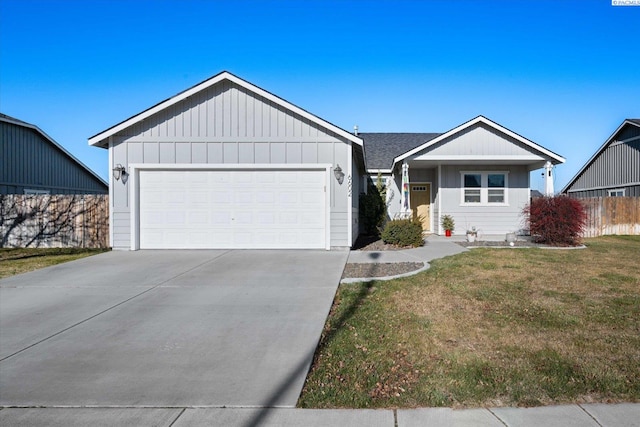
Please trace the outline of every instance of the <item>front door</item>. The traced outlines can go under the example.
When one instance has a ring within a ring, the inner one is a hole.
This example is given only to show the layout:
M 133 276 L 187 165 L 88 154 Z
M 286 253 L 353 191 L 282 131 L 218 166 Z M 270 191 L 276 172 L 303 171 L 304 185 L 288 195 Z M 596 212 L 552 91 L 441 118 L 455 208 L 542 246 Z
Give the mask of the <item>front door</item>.
M 414 219 L 419 219 L 422 224 L 423 231 L 431 231 L 431 215 L 430 211 L 431 205 L 431 199 L 430 194 L 431 184 L 427 183 L 415 183 L 417 184 L 410 183 L 410 207 L 413 213 Z

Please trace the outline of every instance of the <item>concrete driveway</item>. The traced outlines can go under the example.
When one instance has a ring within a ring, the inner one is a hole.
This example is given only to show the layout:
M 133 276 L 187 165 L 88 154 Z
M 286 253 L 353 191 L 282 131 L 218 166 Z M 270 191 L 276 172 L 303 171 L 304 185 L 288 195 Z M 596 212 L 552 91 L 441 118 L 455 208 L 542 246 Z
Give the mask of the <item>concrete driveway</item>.
M 347 251 L 182 251 L 111 252 L 0 280 L 0 406 L 148 406 L 152 407 L 199 406 L 294 406 L 301 390 L 348 255 Z

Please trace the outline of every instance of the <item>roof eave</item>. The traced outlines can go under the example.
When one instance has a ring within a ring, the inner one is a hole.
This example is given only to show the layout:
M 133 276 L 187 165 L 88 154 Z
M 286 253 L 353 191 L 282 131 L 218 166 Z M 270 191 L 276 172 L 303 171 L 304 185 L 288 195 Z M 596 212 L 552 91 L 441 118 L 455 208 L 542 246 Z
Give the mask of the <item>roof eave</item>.
M 107 138 L 187 98 L 224 80 L 228 80 L 277 104 L 313 122 L 358 145 L 363 146 L 363 140 L 347 131 L 273 94 L 238 77 L 227 71 L 224 71 L 216 75 L 145 110 L 89 138 L 88 141 L 89 145 L 103 147 L 107 145 Z
M 591 157 L 587 161 L 583 166 L 563 188 L 559 193 L 565 193 L 575 182 L 579 177 L 591 164 L 606 148 L 610 144 L 613 139 L 622 129 L 626 125 L 630 125 L 640 127 L 640 124 L 629 120 L 630 119 L 625 119 L 622 124 L 618 127 Z
M 78 159 L 46 133 L 36 125 L 20 120 L 13 120 L 10 118 L 4 117 L 0 117 L 0 121 L 2 121 L 16 125 L 24 127 L 29 128 L 37 132 L 67 156 L 88 172 L 107 188 L 109 186 L 107 182 L 82 162 Z
M 543 154 L 550 158 L 553 164 L 559 164 L 567 162 L 565 158 L 545 148 L 510 130 L 480 115 L 473 119 L 460 125 L 421 145 L 393 159 L 392 170 L 397 163 L 461 131 L 469 127 L 481 122 L 513 138 Z

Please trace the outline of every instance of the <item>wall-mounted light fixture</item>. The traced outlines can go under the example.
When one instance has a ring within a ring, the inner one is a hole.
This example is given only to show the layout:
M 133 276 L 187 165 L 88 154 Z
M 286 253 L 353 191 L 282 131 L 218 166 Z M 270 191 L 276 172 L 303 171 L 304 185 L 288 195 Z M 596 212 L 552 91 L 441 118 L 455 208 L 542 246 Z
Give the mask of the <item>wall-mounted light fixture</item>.
M 339 184 L 341 185 L 343 182 L 345 174 L 344 173 L 339 165 L 335 165 L 337 166 L 334 169 L 334 175 Z
M 116 181 L 125 176 L 126 175 L 126 171 L 125 167 L 120 164 L 117 164 L 113 169 L 113 176 Z

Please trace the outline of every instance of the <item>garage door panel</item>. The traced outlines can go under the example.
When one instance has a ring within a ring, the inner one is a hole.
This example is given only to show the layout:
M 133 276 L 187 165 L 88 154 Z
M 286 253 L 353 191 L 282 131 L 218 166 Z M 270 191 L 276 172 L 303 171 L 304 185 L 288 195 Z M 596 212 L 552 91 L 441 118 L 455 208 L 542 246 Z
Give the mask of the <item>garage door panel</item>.
M 211 223 L 212 226 L 223 226 L 225 227 L 231 224 L 231 212 L 225 211 L 215 211 L 210 213 Z
M 282 191 L 279 195 L 279 203 L 289 205 L 293 205 L 297 204 L 298 200 L 298 195 L 296 192 L 290 191 Z
M 261 225 L 273 225 L 277 223 L 276 219 L 277 217 L 277 213 L 275 212 L 262 212 L 257 215 L 256 222 Z
M 232 204 L 234 199 L 233 198 L 233 194 L 231 191 L 221 190 L 213 190 L 209 192 L 210 196 L 210 201 L 216 204 Z
M 207 227 L 210 225 L 209 220 L 209 214 L 205 211 L 197 211 L 195 212 L 191 211 L 188 216 L 188 221 L 190 225 L 196 226 Z
M 169 171 L 149 171 L 141 170 L 139 179 L 140 197 L 140 248 L 324 248 L 326 236 L 325 227 L 326 205 L 324 188 L 326 177 L 325 171 Z

